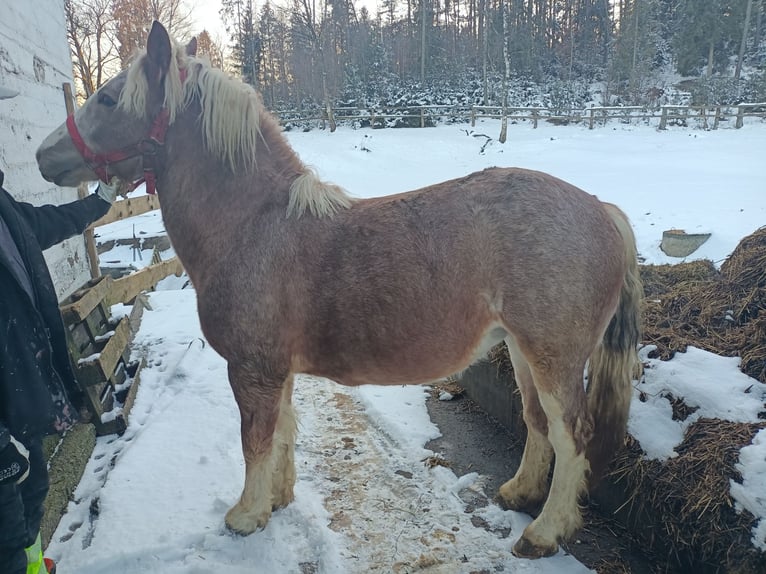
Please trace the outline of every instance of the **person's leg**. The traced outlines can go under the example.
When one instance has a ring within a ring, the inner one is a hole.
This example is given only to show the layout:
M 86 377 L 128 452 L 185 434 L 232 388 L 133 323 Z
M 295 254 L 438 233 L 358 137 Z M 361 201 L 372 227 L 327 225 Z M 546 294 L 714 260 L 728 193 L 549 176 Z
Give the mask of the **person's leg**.
M 20 485 L 20 489 L 24 511 L 26 534 L 26 547 L 33 545 L 39 533 L 41 523 L 44 513 L 44 504 L 49 488 L 49 478 L 47 465 L 42 448 L 42 437 L 28 441 L 25 445 L 29 449 L 30 471 L 29 477 Z
M 34 545 L 38 535 L 43 513 L 43 505 L 48 489 L 48 476 L 47 465 L 42 452 L 42 439 L 23 440 L 23 442 L 30 452 L 30 475 L 21 485 L 0 486 L 0 572 L 11 574 L 26 574 L 28 561 L 26 549 Z
M 25 550 L 26 534 L 23 503 L 17 486 L 7 485 L 9 486 L 0 486 L 0 572 L 11 574 L 26 574 L 27 568 L 27 559 Z

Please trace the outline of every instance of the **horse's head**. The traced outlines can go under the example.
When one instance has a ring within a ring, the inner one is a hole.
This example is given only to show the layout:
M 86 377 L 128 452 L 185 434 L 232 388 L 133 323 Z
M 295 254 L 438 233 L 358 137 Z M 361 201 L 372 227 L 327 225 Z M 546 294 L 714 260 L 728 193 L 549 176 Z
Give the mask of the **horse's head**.
M 173 120 L 182 87 L 182 69 L 172 61 L 177 51 L 166 30 L 160 23 L 154 22 L 147 41 L 146 54 L 135 61 L 130 68 L 120 73 L 100 87 L 68 120 L 48 136 L 37 150 L 37 160 L 42 177 L 61 186 L 75 186 L 83 181 L 99 179 L 107 180 L 114 176 L 126 181 L 135 181 L 143 177 L 147 161 L 153 162 L 153 155 L 164 140 L 164 131 Z M 197 49 L 194 39 L 187 48 L 188 53 Z M 172 107 L 168 108 L 170 96 L 175 98 Z

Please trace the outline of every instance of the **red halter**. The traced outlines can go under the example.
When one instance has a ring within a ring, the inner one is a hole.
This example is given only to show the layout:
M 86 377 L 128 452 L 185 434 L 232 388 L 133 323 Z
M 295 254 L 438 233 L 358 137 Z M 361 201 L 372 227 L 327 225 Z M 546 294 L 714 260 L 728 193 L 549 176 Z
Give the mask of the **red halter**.
M 145 181 L 147 194 L 156 194 L 156 179 L 157 155 L 158 149 L 164 145 L 166 133 L 169 126 L 170 113 L 167 107 L 163 107 L 154 119 L 147 135 L 139 142 L 115 151 L 98 154 L 94 152 L 88 147 L 75 123 L 73 114 L 67 117 L 66 124 L 68 131 L 73 143 L 85 162 L 98 176 L 103 182 L 110 182 L 109 165 L 134 157 L 141 156 L 143 164 L 143 177 L 132 183 L 132 190 Z M 186 70 L 181 68 L 181 82 L 185 82 Z

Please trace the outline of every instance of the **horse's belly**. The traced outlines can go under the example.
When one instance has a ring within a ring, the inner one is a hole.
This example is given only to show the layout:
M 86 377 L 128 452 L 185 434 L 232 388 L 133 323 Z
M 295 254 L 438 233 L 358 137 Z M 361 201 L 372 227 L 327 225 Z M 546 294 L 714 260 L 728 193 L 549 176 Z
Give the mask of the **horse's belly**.
M 446 344 L 444 338 L 430 336 L 411 340 L 397 352 L 396 348 L 368 348 L 336 354 L 329 354 L 319 358 L 308 374 L 316 374 L 330 379 L 347 386 L 357 386 L 365 384 L 387 385 L 420 384 L 434 383 L 463 370 L 478 360 L 486 356 L 490 349 L 504 340 L 508 333 L 499 323 L 493 323 L 476 336 L 453 339 L 451 344 Z

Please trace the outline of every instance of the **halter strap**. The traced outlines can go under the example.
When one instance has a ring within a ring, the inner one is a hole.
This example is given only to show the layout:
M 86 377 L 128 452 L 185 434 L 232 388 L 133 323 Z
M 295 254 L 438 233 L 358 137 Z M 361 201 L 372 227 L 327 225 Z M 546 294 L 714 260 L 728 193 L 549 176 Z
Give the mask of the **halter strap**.
M 156 191 L 156 182 L 157 156 L 159 148 L 164 146 L 166 133 L 170 122 L 170 111 L 165 105 L 154 119 L 147 135 L 138 142 L 118 150 L 105 153 L 96 153 L 87 146 L 74 120 L 74 114 L 68 116 L 66 122 L 68 132 L 73 143 L 87 165 L 96 173 L 100 180 L 107 182 L 111 179 L 109 173 L 109 165 L 138 156 L 142 156 L 143 170 L 143 177 L 131 183 L 131 191 L 145 181 L 147 193 L 154 195 Z M 181 83 L 185 82 L 187 75 L 187 69 L 180 69 Z
M 74 114 L 67 117 L 66 123 L 69 134 L 75 146 L 85 162 L 99 177 L 102 181 L 107 182 L 111 179 L 109 176 L 109 165 L 115 163 L 134 157 L 141 154 L 140 144 L 135 144 L 119 150 L 102 154 L 97 154 L 90 149 L 85 142 L 74 120 Z

